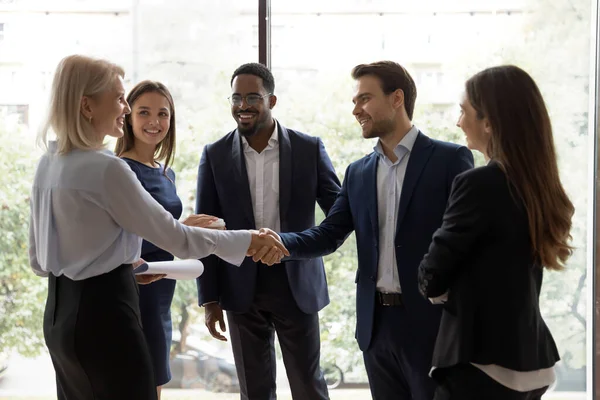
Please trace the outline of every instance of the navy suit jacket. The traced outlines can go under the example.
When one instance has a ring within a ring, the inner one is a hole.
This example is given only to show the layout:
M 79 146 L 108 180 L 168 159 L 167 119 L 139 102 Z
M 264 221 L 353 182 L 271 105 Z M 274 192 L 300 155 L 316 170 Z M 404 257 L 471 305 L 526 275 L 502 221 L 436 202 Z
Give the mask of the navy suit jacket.
M 327 216 L 340 190 L 340 182 L 321 140 L 287 128 L 278 123 L 278 134 L 280 158 L 279 171 L 280 190 L 279 199 L 281 231 L 302 231 L 315 225 L 315 207 L 317 202 Z M 217 216 L 224 219 L 228 229 L 257 229 L 255 222 L 241 135 L 236 130 L 229 133 L 215 143 L 205 146 L 199 166 L 197 193 L 196 212 Z M 226 310 L 243 312 L 249 309 L 254 299 L 257 267 L 249 256 L 240 267 L 229 264 L 214 256 L 202 259 L 205 269 L 203 275 L 197 280 L 199 304 L 216 301 Z M 326 278 L 322 258 L 308 260 L 288 261 L 273 268 L 286 268 L 290 289 L 299 308 L 306 313 L 318 312 L 329 303 Z
M 409 327 L 416 340 L 425 340 L 432 351 L 441 316 L 441 307 L 432 305 L 418 292 L 417 271 L 420 262 L 427 251 L 433 234 L 441 225 L 454 177 L 460 173 L 473 167 L 473 155 L 466 147 L 431 139 L 419 132 L 408 162 L 398 211 L 397 228 L 394 242 L 399 276 L 403 298 L 411 326 Z M 357 292 L 357 324 L 356 335 L 360 349 L 367 350 L 371 342 L 376 294 L 376 284 L 378 265 L 378 245 L 379 237 L 377 197 L 377 175 L 378 153 L 373 153 L 353 163 L 347 168 L 341 192 L 326 219 L 318 226 L 299 233 L 281 233 L 282 241 L 291 253 L 290 259 L 301 259 L 326 255 L 335 251 L 354 229 L 356 236 L 358 256 L 358 269 L 356 274 Z

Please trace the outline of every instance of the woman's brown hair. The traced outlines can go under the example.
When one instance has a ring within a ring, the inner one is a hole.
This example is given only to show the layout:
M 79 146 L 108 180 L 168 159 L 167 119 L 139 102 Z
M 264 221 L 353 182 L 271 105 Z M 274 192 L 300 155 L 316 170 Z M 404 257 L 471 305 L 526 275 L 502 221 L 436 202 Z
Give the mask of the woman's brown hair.
M 161 82 L 146 80 L 137 84 L 129 93 L 126 99 L 132 109 L 135 103 L 140 96 L 146 93 L 159 93 L 167 99 L 170 107 L 170 127 L 165 137 L 156 147 L 154 155 L 156 160 L 164 160 L 163 171 L 164 175 L 168 177 L 167 172 L 169 166 L 175 155 L 176 143 L 175 109 L 173 99 L 168 89 Z M 114 151 L 117 156 L 120 156 L 134 147 L 135 139 L 131 122 L 131 114 L 126 116 L 124 127 L 124 136 L 118 139 Z
M 515 66 L 508 65 L 490 68 L 480 72 L 469 79 L 466 83 L 466 94 L 480 119 L 487 118 L 491 127 L 491 136 L 487 150 L 488 157 L 500 164 L 516 194 L 523 202 L 527 213 L 531 240 L 535 257 L 544 267 L 554 270 L 561 270 L 574 249 L 569 244 L 571 237 L 570 233 L 574 208 L 560 181 L 551 123 L 545 103 L 538 87 L 532 78 L 523 70 Z

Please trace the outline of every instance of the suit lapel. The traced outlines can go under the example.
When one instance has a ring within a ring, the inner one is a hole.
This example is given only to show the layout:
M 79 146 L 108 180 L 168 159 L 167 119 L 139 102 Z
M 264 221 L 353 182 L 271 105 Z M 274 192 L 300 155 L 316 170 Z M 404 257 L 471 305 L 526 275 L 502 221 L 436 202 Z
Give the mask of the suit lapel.
M 239 203 L 244 208 L 244 216 L 247 218 L 249 225 L 255 228 L 255 219 L 253 214 L 252 199 L 249 186 L 248 177 L 242 143 L 239 132 L 236 130 L 233 135 L 232 152 L 232 158 L 234 165 L 234 171 L 236 187 L 238 188 Z
M 420 132 L 419 132 L 416 140 L 410 155 L 407 167 L 403 184 L 398 212 L 397 225 L 397 231 L 399 230 L 414 190 L 424 168 L 428 161 L 434 146 L 431 140 L 426 136 Z
M 370 155 L 370 157 L 366 158 L 363 168 L 363 186 L 366 199 L 366 204 L 370 217 L 372 226 L 372 230 L 377 242 L 379 238 L 377 191 L 377 166 L 379 158 L 375 152 Z
M 277 121 L 278 129 L 279 153 L 279 185 L 280 191 L 279 198 L 280 216 L 281 232 L 288 232 L 287 221 L 287 214 L 291 197 L 292 169 L 292 152 L 289 134 L 286 128 Z

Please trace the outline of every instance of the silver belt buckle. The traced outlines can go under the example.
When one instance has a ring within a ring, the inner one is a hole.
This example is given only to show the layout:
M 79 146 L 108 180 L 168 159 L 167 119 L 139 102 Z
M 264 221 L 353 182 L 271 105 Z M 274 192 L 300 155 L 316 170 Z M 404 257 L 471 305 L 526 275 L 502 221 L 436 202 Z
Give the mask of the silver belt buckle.
M 391 302 L 390 304 L 386 299 L 385 293 L 381 292 L 377 292 L 379 293 L 380 300 L 382 305 L 385 306 L 391 306 Z

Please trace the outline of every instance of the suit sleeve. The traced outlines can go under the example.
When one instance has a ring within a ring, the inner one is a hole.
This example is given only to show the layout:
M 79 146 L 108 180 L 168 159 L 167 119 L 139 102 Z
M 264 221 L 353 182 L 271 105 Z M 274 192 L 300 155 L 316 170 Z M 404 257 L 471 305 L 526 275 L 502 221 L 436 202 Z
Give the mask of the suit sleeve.
M 487 202 L 482 199 L 482 188 L 471 181 L 468 175 L 459 175 L 455 180 L 447 207 L 444 214 L 442 226 L 434 234 L 428 252 L 420 263 L 418 270 L 419 289 L 422 295 L 427 298 L 434 298 L 445 294 L 452 284 L 455 278 L 461 271 L 466 257 L 473 249 L 475 243 L 486 231 L 488 224 L 488 214 L 484 208 Z
M 205 145 L 200 161 L 198 173 L 196 199 L 196 214 L 202 213 L 215 216 L 222 217 L 222 213 L 220 208 L 211 162 Z M 204 273 L 197 279 L 198 301 L 200 306 L 207 303 L 219 301 L 218 272 L 218 268 L 221 261 L 218 257 L 212 255 L 201 260 L 204 265 Z
M 318 146 L 317 164 L 318 182 L 317 202 L 323 211 L 326 216 L 333 206 L 340 191 L 340 182 L 336 174 L 335 170 L 323 144 L 320 138 L 317 138 Z
M 280 235 L 283 243 L 290 252 L 291 256 L 284 260 L 297 259 L 307 259 L 321 257 L 332 253 L 339 248 L 354 229 L 354 225 L 348 195 L 348 191 L 349 177 L 350 173 L 348 169 L 340 192 L 324 221 L 318 226 L 311 228 L 299 233 L 281 233 Z

